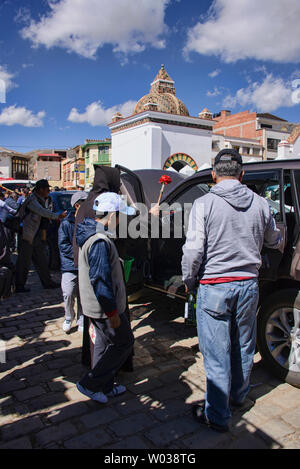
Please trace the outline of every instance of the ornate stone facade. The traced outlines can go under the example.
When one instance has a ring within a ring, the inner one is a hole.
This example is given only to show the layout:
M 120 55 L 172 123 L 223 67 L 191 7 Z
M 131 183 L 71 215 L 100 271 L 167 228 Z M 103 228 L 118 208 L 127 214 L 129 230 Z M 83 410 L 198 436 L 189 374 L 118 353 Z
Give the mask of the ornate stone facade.
M 174 82 L 167 73 L 163 65 L 162 65 L 158 74 L 151 85 L 150 93 L 142 97 L 137 104 L 135 109 L 134 114 L 140 113 L 148 110 L 172 114 L 176 114 L 184 116 L 189 116 L 189 113 L 184 103 L 176 97 L 175 92 Z

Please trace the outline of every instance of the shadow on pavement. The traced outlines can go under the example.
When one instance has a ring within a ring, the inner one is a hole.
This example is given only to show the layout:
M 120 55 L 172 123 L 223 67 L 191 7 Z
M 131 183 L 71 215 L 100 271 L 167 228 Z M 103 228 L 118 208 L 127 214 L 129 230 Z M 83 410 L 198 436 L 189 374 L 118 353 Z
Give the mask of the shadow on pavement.
M 8 363 L 1 369 L 1 379 L 0 383 L 2 424 L 1 433 L 2 446 L 45 448 L 111 448 L 122 449 L 145 448 L 221 448 L 235 446 L 272 447 L 278 443 L 258 429 L 249 429 L 242 416 L 249 408 L 234 413 L 232 430 L 226 434 L 219 434 L 199 425 L 191 416 L 191 405 L 203 399 L 205 391 L 205 376 L 198 348 L 195 328 L 184 324 L 182 320 L 183 304 L 160 295 L 150 293 L 143 298 L 143 304 L 131 307 L 132 326 L 136 337 L 134 362 L 136 370 L 132 373 L 119 372 L 118 380 L 127 386 L 127 393 L 111 400 L 104 406 L 88 399 L 77 391 L 74 383 L 87 371 L 81 364 L 81 335 L 77 332 L 67 335 L 57 328 L 48 336 L 45 330 L 50 321 L 57 322 L 58 318 L 63 318 L 63 307 L 57 306 L 57 300 L 35 298 L 35 308 L 26 307 L 26 311 L 12 319 L 19 324 L 42 323 L 24 330 L 12 331 L 12 337 L 21 337 L 25 342 L 21 347 L 15 346 L 7 352 Z M 268 383 L 269 376 L 258 363 L 253 372 L 253 382 L 264 383 L 252 389 L 250 398 L 255 399 L 273 389 Z M 272 377 L 272 387 L 276 386 Z

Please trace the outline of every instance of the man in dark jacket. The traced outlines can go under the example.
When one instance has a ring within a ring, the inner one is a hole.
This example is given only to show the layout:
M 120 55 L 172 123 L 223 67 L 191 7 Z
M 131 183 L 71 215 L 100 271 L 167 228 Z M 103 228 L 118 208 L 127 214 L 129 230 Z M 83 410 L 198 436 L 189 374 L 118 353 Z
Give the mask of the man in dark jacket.
M 59 215 L 46 208 L 46 201 L 49 197 L 50 187 L 47 180 L 38 180 L 32 193 L 23 203 L 18 213 L 23 224 L 22 235 L 16 268 L 16 292 L 26 292 L 31 291 L 25 287 L 31 262 L 33 261 L 42 284 L 44 288 L 58 288 L 59 284 L 55 283 L 52 279 L 49 270 L 46 249 L 46 244 L 43 235 L 43 225 L 45 220 L 61 220 L 66 217 L 66 212 Z
M 68 213 L 67 217 L 61 222 L 58 233 L 58 242 L 60 255 L 62 276 L 61 282 L 61 286 L 63 294 L 65 310 L 65 320 L 62 327 L 63 331 L 67 333 L 71 330 L 73 320 L 75 319 L 75 312 L 74 308 L 75 298 L 77 301 L 77 323 L 79 332 L 83 332 L 83 318 L 78 286 L 78 269 L 74 266 L 73 245 L 73 235 L 76 215 L 82 202 L 87 198 L 88 194 L 85 192 L 79 191 L 72 195 L 71 202 L 72 209 Z
M 12 293 L 13 279 L 14 266 L 12 262 L 11 262 L 9 245 L 4 229 L 2 222 L 0 220 L 0 299 L 9 297 Z
M 93 351 L 92 370 L 85 375 L 77 385 L 78 390 L 85 395 L 101 403 L 106 403 L 109 397 L 118 395 L 126 391 L 125 386 L 113 384 L 117 372 L 131 354 L 134 340 L 126 312 L 127 305 L 126 288 L 122 268 L 117 249 L 111 238 L 113 222 L 118 223 L 118 213 L 133 214 L 136 210 L 126 206 L 120 196 L 115 193 L 108 192 L 102 194 L 95 199 L 93 208 L 96 213 L 95 220 L 88 218 L 78 225 L 76 237 L 80 248 L 79 255 L 79 286 L 84 315 L 88 318 L 89 322 L 88 330 L 93 344 Z

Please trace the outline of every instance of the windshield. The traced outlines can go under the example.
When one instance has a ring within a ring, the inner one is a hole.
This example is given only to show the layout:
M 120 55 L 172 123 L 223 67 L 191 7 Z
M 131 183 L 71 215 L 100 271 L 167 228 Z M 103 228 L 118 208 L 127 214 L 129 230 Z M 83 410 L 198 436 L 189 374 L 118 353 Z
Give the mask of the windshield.
M 62 194 L 58 196 L 54 196 L 50 194 L 51 197 L 54 203 L 54 211 L 58 212 L 56 211 L 62 212 L 71 208 L 71 198 L 73 194 Z

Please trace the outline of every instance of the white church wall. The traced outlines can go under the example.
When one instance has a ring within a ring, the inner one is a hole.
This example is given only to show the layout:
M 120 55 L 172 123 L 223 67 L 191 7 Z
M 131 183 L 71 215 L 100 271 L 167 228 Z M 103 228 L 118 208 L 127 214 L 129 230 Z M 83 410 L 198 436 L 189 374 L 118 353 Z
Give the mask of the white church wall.
M 187 154 L 193 158 L 199 167 L 206 163 L 211 165 L 211 154 L 212 136 L 211 132 L 205 130 L 162 124 L 151 124 L 147 123 L 140 126 L 134 127 L 118 132 L 112 133 L 112 166 L 119 164 L 133 170 L 147 168 L 158 169 L 162 169 L 167 159 L 172 155 L 178 153 L 183 153 Z
M 149 140 L 150 134 L 145 124 L 140 126 L 113 133 L 112 136 L 112 166 L 118 164 L 126 167 L 132 170 L 143 169 L 149 158 Z
M 291 155 L 295 158 L 300 158 L 300 135 L 294 144 L 293 147 L 293 155 Z
M 2 155 L 0 153 L 0 177 L 5 178 L 10 178 L 11 176 L 11 157 Z
M 199 129 L 161 124 L 162 132 L 162 167 L 166 160 L 172 155 L 178 153 L 183 153 L 187 154 L 194 159 L 199 168 L 203 163 L 211 164 L 212 142 L 212 133 L 208 131 Z

